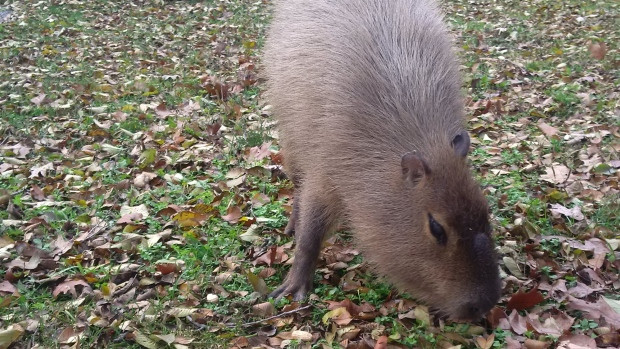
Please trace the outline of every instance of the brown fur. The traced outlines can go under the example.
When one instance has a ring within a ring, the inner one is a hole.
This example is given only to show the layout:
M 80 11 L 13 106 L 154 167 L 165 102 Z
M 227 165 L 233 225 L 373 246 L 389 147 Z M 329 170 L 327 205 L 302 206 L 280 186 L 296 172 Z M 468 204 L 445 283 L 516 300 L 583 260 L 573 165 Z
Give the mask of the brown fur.
M 268 84 L 267 94 L 278 118 L 285 169 L 297 187 L 294 213 L 286 232 L 296 233 L 295 262 L 284 283 L 273 295 L 278 296 L 291 293 L 299 300 L 310 290 L 321 241 L 339 217 L 346 219 L 366 259 L 396 285 L 454 318 L 473 318 L 485 313 L 499 298 L 499 278 L 488 221 L 487 204 L 471 175 L 465 157 L 470 140 L 464 131 L 463 108 L 458 71 L 450 40 L 435 4 L 429 0 L 279 0 L 264 53 L 264 61 Z M 429 231 L 429 213 L 445 228 L 447 244 L 442 246 Z

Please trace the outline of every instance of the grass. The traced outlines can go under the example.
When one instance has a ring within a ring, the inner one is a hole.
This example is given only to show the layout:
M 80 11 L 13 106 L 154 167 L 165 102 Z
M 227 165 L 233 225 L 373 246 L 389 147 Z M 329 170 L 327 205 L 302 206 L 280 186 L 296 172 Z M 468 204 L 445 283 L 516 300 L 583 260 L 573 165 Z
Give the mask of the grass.
M 281 234 L 291 210 L 287 192 L 291 188 L 270 157 L 251 160 L 250 151 L 270 141 L 273 152 L 278 150 L 271 117 L 261 94 L 263 83 L 247 83 L 239 74 L 260 74 L 260 53 L 271 9 L 268 1 L 149 1 L 142 3 L 98 0 L 86 3 L 9 2 L 19 19 L 0 25 L 0 194 L 11 197 L 0 209 L 0 221 L 19 221 L 17 225 L 0 224 L 0 237 L 27 244 L 55 257 L 58 267 L 0 269 L 0 275 L 17 287 L 17 295 L 0 292 L 0 316 L 7 325 L 21 322 L 27 328 L 15 348 L 34 343 L 46 347 L 59 347 L 60 332 L 74 330 L 81 336 L 79 347 L 141 348 L 153 341 L 164 343 L 157 335 L 172 335 L 178 345 L 191 338 L 193 347 L 229 347 L 234 340 L 262 338 L 257 328 L 242 325 L 266 317 L 253 307 L 261 302 L 247 272 L 260 277 L 271 290 L 280 283 L 288 268 L 275 261 L 271 266 L 255 262 L 275 244 L 291 255 L 291 239 Z M 617 156 L 617 118 L 612 118 L 616 109 L 618 34 L 611 24 L 619 6 L 613 2 L 543 1 L 518 6 L 503 0 L 481 7 L 459 0 L 444 2 L 461 57 L 474 143 L 470 158 L 490 203 L 498 246 L 532 274 L 530 282 L 564 279 L 571 288 L 579 282 L 570 261 L 581 260 L 578 253 L 567 255 L 560 239 L 531 239 L 529 233 L 584 239 L 588 235 L 613 238 L 619 224 L 616 170 L 610 164 Z M 475 337 L 494 335 L 492 348 L 506 347 L 508 338 L 544 340 L 557 345 L 557 339 L 530 330 L 519 337 L 511 330 L 447 322 L 438 327 L 416 318 L 398 317 L 408 312 L 390 303 L 394 299 L 412 300 L 369 272 L 358 255 L 337 271 L 320 264 L 309 314 L 299 312 L 262 325 L 278 334 L 302 328 L 321 337 L 312 347 L 344 347 L 328 338 L 333 328 L 347 329 L 321 320 L 329 312 L 326 301 L 349 299 L 357 304 L 368 303 L 382 312 L 370 320 L 351 323 L 363 335 L 387 335 L 390 343 L 410 347 L 436 348 L 459 344 L 473 348 Z M 540 177 L 551 163 L 564 164 L 587 180 L 591 192 L 564 184 L 544 182 Z M 552 217 L 548 210 L 550 203 L 582 208 L 586 221 Z M 93 292 L 53 295 L 56 286 L 73 279 L 86 280 Z M 121 208 L 145 206 L 149 215 L 121 224 Z M 31 259 L 2 239 L 2 262 Z M 570 331 L 596 336 L 597 322 L 579 318 Z M 588 52 L 588 42 L 606 42 L 607 58 L 598 61 Z M 534 266 L 540 253 L 560 264 L 565 270 Z M 542 121 L 560 130 L 558 137 L 545 137 L 536 124 Z M 352 240 L 346 231 L 331 241 L 337 248 L 351 247 Z M 342 279 L 349 277 L 362 286 L 353 292 L 339 287 Z M 296 305 L 287 299 L 271 302 L 278 313 Z M 208 89 L 218 81 L 229 91 L 225 99 Z M 565 307 L 548 296 L 540 309 Z M 176 309 L 193 309 L 194 313 L 180 318 L 170 314 Z M 501 309 L 519 286 L 507 286 Z M 105 229 L 84 241 L 78 238 L 99 226 Z M 592 170 L 581 170 L 594 154 L 599 157 Z M 53 164 L 44 175 L 32 175 L 36 167 Z M 66 252 L 57 252 L 62 239 L 73 241 Z M 589 134 L 584 142 L 568 143 L 578 133 Z M 239 219 L 225 218 L 232 207 L 241 211 Z M 165 263 L 179 263 L 179 269 L 167 274 Z M 309 347 L 304 341 L 291 340 L 289 347 Z M 6 160 L 17 164 L 9 171 L 1 166 Z M 138 176 L 146 173 L 156 176 L 140 183 Z M 256 195 L 263 194 L 269 201 L 257 204 Z M 43 199 L 36 199 L 35 186 L 43 192 Z M 209 302 L 207 295 L 218 295 L 218 302 Z M 32 102 L 43 93 L 46 99 Z

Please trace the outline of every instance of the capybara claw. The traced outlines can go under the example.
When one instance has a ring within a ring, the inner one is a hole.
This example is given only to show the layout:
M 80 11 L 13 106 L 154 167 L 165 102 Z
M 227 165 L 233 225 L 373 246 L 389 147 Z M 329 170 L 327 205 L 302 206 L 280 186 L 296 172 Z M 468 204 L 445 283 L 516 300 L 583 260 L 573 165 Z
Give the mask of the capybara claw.
M 284 297 L 291 294 L 293 301 L 302 301 L 306 296 L 310 290 L 309 286 L 305 285 L 305 283 L 292 283 L 286 282 L 278 288 L 269 294 L 269 298 L 279 299 Z

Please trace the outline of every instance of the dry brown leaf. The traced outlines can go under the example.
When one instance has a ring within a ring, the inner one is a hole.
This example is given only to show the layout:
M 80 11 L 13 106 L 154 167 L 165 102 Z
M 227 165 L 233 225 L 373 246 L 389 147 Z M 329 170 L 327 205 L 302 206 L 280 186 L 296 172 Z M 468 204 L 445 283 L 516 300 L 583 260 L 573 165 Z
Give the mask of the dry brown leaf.
M 64 329 L 63 329 L 59 335 L 58 338 L 58 342 L 61 344 L 71 344 L 78 343 L 83 335 L 84 329 L 80 329 L 73 327 L 68 327 Z
M 572 296 L 568 296 L 567 308 L 582 311 L 586 318 L 597 321 L 603 318 L 609 324 L 618 328 L 620 328 L 620 313 L 615 312 L 602 297 L 593 303 L 578 299 Z
M 311 341 L 312 339 L 312 335 L 310 332 L 299 330 L 294 330 L 296 331 L 292 331 L 291 336 L 292 339 L 295 339 L 303 341 Z
M 537 289 L 533 289 L 528 292 L 520 292 L 513 294 L 507 305 L 507 309 L 510 310 L 514 309 L 519 310 L 524 310 L 534 306 L 544 301 L 544 296 Z
M 531 313 L 526 316 L 528 325 L 535 330 L 537 333 L 547 335 L 556 336 L 556 337 L 561 335 L 565 332 L 569 330 L 574 322 L 574 318 L 571 317 L 562 312 L 560 314 L 546 317 L 542 321 L 538 314 L 533 314 Z
M 489 349 L 493 346 L 494 340 L 494 334 L 490 334 L 489 336 L 485 338 L 481 336 L 476 337 L 476 342 L 477 346 L 481 349 Z
M 570 178 L 571 174 L 571 170 L 567 167 L 563 165 L 555 165 L 545 168 L 545 174 L 541 175 L 540 178 L 545 181 L 555 184 L 562 184 L 567 182 Z
M 0 330 L 0 348 L 8 348 L 25 334 L 25 329 L 19 324 L 11 324 L 6 329 Z
M 92 290 L 90 286 L 86 281 L 79 279 L 75 279 L 71 280 L 65 281 L 55 287 L 52 294 L 56 298 L 61 294 L 69 294 L 73 296 L 73 298 L 77 298 L 79 291 L 79 295 L 86 294 L 92 294 Z
M 263 302 L 265 303 L 256 304 L 252 306 L 252 311 L 254 315 L 261 317 L 269 317 L 274 315 L 276 311 L 275 307 L 274 306 L 271 302 Z
M 32 98 L 30 101 L 37 106 L 40 106 L 45 100 L 46 94 L 42 93 L 37 96 Z
M 250 148 L 250 149 L 247 162 L 248 161 L 249 162 L 259 161 L 271 155 L 270 147 L 272 143 L 270 142 L 265 142 L 267 143 L 263 143 L 261 146 L 257 146 Z
M 607 52 L 607 47 L 605 43 L 603 42 L 593 42 L 588 45 L 588 50 L 589 50 L 592 57 L 599 60 L 605 59 L 604 58 Z
M 4 281 L 0 283 L 0 293 L 4 293 L 13 294 L 17 292 L 18 292 L 17 288 L 12 284 L 8 281 Z
M 568 335 L 564 335 L 558 339 L 558 344 L 557 349 L 596 349 L 597 345 L 595 339 L 583 334 L 572 334 Z
M 558 134 L 558 129 L 547 124 L 543 122 L 539 122 L 537 125 L 542 132 L 548 137 L 546 138 L 550 138 Z
M 520 315 L 517 311 L 518 310 L 512 310 L 511 314 L 508 316 L 508 320 L 510 325 L 512 329 L 516 334 L 520 335 L 526 332 L 527 330 L 527 321 L 526 317 Z
M 560 218 L 562 214 L 567 217 L 572 218 L 578 221 L 584 220 L 586 218 L 581 211 L 580 207 L 576 205 L 569 209 L 564 206 L 560 204 L 552 204 L 550 208 L 551 213 L 554 218 Z
M 551 344 L 551 343 L 544 341 L 535 340 L 527 338 L 524 343 L 524 347 L 527 349 L 544 349 L 548 348 Z
M 377 340 L 376 345 L 375 343 L 374 349 L 387 349 L 388 337 L 386 336 L 380 336 Z
M 282 246 L 278 246 L 274 245 L 269 247 L 267 252 L 255 259 L 252 263 L 254 265 L 267 264 L 265 265 L 270 266 L 273 264 L 280 264 L 288 260 L 288 255 L 284 252 L 286 247 Z
M 242 213 L 240 208 L 236 206 L 232 206 L 227 209 L 227 214 L 223 216 L 222 215 L 222 219 L 232 224 L 233 224 L 237 223 L 242 216 Z
M 129 224 L 140 221 L 143 217 L 142 213 L 138 212 L 133 212 L 135 213 L 129 213 L 124 215 L 120 218 L 118 219 L 116 223 L 119 224 Z
M 30 192 L 31 196 L 34 200 L 41 201 L 45 200 L 45 195 L 42 189 L 36 185 L 33 185 Z
M 349 323 L 353 320 L 350 314 L 345 307 L 339 307 L 328 312 L 323 316 L 322 320 L 324 324 L 328 324 L 330 319 L 337 324 L 341 326 L 350 324 Z

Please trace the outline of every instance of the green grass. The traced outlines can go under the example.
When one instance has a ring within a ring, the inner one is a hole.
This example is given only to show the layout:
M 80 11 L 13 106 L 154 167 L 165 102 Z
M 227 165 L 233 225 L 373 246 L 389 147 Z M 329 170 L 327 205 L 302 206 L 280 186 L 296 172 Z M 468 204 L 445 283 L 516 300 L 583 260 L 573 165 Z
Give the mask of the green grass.
M 13 2 L 21 19 L 0 25 L 0 165 L 7 159 L 19 164 L 9 175 L 0 175 L 0 196 L 10 194 L 10 203 L 0 207 L 0 219 L 24 222 L 14 226 L 0 225 L 0 236 L 27 243 L 51 254 L 59 239 L 76 239 L 100 224 L 106 229 L 85 241 L 74 241 L 67 252 L 56 256 L 59 265 L 56 269 L 0 271 L 20 291 L 14 300 L 3 294 L 0 316 L 6 324 L 37 320 L 36 331 L 28 330 L 17 344 L 56 347 L 59 333 L 67 327 L 85 328 L 79 347 L 141 348 L 132 334 L 184 336 L 193 340 L 192 347 L 228 347 L 236 337 L 256 338 L 256 328 L 242 325 L 260 319 L 251 306 L 266 300 L 257 298 L 246 274 L 273 273 L 263 279 L 271 290 L 282 282 L 288 266 L 252 263 L 272 245 L 285 246 L 285 253 L 291 256 L 290 238 L 281 234 L 289 215 L 291 201 L 279 195 L 293 185 L 280 177 L 269 158 L 257 161 L 248 160 L 249 149 L 272 141 L 271 150 L 278 151 L 272 119 L 265 116 L 261 82 L 239 89 L 240 61 L 253 62 L 260 77 L 260 53 L 269 19 L 269 1 L 149 1 L 142 3 L 97 0 L 86 3 Z M 491 206 L 496 242 L 526 270 L 532 270 L 530 282 L 564 279 L 570 288 L 579 281 L 560 239 L 530 240 L 528 233 L 583 239 L 591 234 L 612 239 L 620 223 L 617 193 L 610 195 L 618 175 L 608 164 L 617 157 L 617 95 L 618 32 L 612 25 L 619 6 L 613 2 L 546 1 L 518 5 L 502 0 L 486 7 L 459 0 L 444 2 L 463 64 L 464 92 L 479 109 L 468 108 L 475 141 L 469 157 Z M 362 255 L 347 262 L 362 289 L 347 292 L 337 286 L 350 270 L 332 270 L 320 264 L 309 314 L 292 314 L 290 322 L 274 328 L 277 333 L 303 328 L 321 336 L 314 349 L 326 344 L 332 324 L 322 324 L 329 300 L 371 304 L 378 309 L 395 298 L 412 301 L 366 269 Z M 354 326 L 366 325 L 361 335 L 387 335 L 391 344 L 434 349 L 460 343 L 453 338 L 463 337 L 466 347 L 475 347 L 473 337 L 494 334 L 493 348 L 503 348 L 514 332 L 446 321 L 441 329 L 417 319 L 400 319 L 398 310 L 387 305 L 383 314 L 369 321 L 353 321 Z M 550 162 L 564 164 L 576 172 L 594 154 L 600 155 L 601 165 L 582 175 L 596 192 L 589 196 L 569 186 L 540 180 Z M 57 285 L 72 278 L 86 278 L 96 294 L 80 297 L 51 294 Z M 581 207 L 587 221 L 550 217 L 549 204 Z M 121 206 L 146 206 L 149 215 L 129 224 L 119 224 Z M 212 310 L 214 314 L 194 322 L 167 314 L 173 308 Z M 182 226 L 167 209 L 208 214 L 203 221 Z M 166 279 L 157 266 L 163 260 L 183 262 L 175 278 Z M 587 41 L 604 42 L 609 47 L 605 60 L 595 60 L 588 51 Z M 230 95 L 225 101 L 210 94 L 206 81 L 227 83 Z M 596 322 L 581 319 L 573 324 L 571 331 L 595 336 Z M 138 283 L 129 302 L 115 302 L 127 293 L 113 294 L 134 278 Z M 535 270 L 532 263 L 541 254 L 562 265 L 562 273 L 546 265 Z M 558 137 L 546 139 L 537 126 L 539 120 L 559 129 Z M 223 220 L 230 207 L 239 207 L 243 216 L 237 224 Z M 350 231 L 336 234 L 336 246 L 352 246 Z M 246 174 L 243 183 L 228 187 L 231 172 Z M 53 164 L 45 176 L 30 176 L 33 167 Z M 565 139 L 577 133 L 588 133 L 586 141 L 571 144 Z M 135 180 L 143 172 L 157 176 L 139 186 Z M 251 199 L 258 194 L 267 195 L 269 202 L 256 206 Z M 30 196 L 35 185 L 45 192 L 43 201 Z M 4 263 L 19 258 L 20 252 L 11 247 Z M 279 313 L 292 301 L 271 301 Z M 556 341 L 528 330 L 526 338 Z M 519 286 L 511 285 L 506 291 L 500 307 Z M 11 147 L 18 144 L 31 149 L 23 156 Z M 564 305 L 548 299 L 544 305 L 564 310 Z M 253 242 L 241 238 L 248 230 L 256 232 Z M 220 296 L 217 304 L 206 301 L 208 293 Z M 44 93 L 47 99 L 38 105 L 30 100 Z M 215 136 L 209 132 L 215 122 L 223 126 Z M 482 113 L 488 101 L 501 104 Z M 161 104 L 173 114 L 166 115 L 155 107 Z M 292 341 L 289 347 L 308 347 L 300 341 Z M 182 109 L 190 101 L 198 106 L 190 111 Z M 591 94 L 592 104 L 583 103 L 584 94 Z M 42 217 L 48 224 L 29 226 Z M 121 272 L 116 268 L 131 266 L 137 269 Z M 93 326 L 93 318 L 109 322 Z M 223 282 L 217 277 L 228 273 L 231 277 Z M 577 15 L 586 18 L 583 24 L 576 22 Z M 550 28 L 564 35 L 553 37 Z

